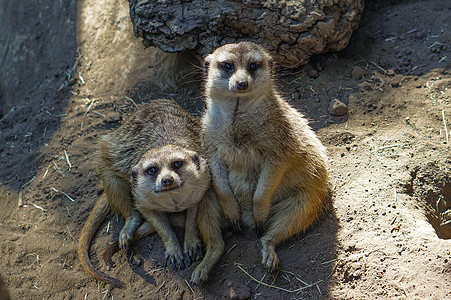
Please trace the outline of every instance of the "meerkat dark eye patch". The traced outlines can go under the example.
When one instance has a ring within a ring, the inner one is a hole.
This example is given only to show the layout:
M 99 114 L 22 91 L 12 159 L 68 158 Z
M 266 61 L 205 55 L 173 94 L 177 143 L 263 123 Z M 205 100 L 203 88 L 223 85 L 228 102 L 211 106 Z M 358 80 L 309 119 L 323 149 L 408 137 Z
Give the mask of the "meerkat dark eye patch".
M 261 63 L 255 62 L 253 62 L 248 65 L 248 69 L 250 72 L 254 72 L 260 68 L 261 68 Z
M 183 167 L 184 163 L 183 161 L 176 161 L 172 163 L 172 168 L 175 170 L 179 169 Z
M 135 184 L 136 184 L 137 180 L 137 172 L 136 167 L 132 169 L 132 174 L 131 172 L 132 178 L 132 183 Z
M 158 171 L 159 171 L 157 167 L 150 167 L 146 169 L 145 172 L 147 174 L 153 176 L 157 175 Z
M 220 63 L 219 64 L 219 68 L 220 68 L 226 72 L 229 73 L 229 72 L 233 72 L 234 68 L 233 64 L 228 62 L 222 62 Z

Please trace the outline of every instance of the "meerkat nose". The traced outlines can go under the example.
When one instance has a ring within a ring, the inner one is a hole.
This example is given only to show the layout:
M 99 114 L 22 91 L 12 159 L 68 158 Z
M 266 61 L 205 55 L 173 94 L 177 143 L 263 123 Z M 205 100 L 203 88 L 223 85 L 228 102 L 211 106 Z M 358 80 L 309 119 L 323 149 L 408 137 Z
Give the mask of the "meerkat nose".
M 174 178 L 171 176 L 168 176 L 164 177 L 161 181 L 163 186 L 167 187 L 168 186 L 172 185 L 174 182 Z
M 240 81 L 242 82 L 237 81 L 236 84 L 237 89 L 243 91 L 247 89 L 249 84 L 248 83 L 247 81 Z

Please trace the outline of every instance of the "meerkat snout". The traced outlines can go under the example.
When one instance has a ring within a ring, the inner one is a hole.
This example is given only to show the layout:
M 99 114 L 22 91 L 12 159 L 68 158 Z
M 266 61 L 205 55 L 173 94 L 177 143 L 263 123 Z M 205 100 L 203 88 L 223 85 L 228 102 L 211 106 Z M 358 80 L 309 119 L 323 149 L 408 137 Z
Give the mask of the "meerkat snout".
M 251 80 L 249 72 L 245 69 L 244 68 L 240 68 L 236 70 L 236 72 L 230 77 L 229 84 L 229 90 L 232 91 L 241 92 L 245 92 L 249 89 Z
M 169 175 L 170 176 L 165 176 L 161 181 L 162 185 L 166 187 L 170 186 L 174 183 L 174 179 L 173 177 Z
M 154 192 L 158 193 L 179 187 L 181 185 L 181 181 L 179 176 L 173 171 L 169 170 L 162 170 L 156 181 Z
M 249 85 L 247 81 L 238 81 L 237 80 L 236 85 L 237 90 L 241 91 L 245 91 L 248 87 L 248 85 Z

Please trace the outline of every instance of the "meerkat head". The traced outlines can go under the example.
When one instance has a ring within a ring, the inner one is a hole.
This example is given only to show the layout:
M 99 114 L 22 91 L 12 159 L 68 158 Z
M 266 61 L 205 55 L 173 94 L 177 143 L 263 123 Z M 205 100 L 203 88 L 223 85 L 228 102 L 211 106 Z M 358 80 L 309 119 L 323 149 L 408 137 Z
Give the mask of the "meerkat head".
M 203 194 L 210 183 L 206 161 L 195 152 L 176 145 L 166 145 L 158 148 L 152 149 L 145 153 L 137 165 L 132 170 L 132 188 L 135 199 L 138 206 L 144 206 L 150 209 L 168 212 L 173 212 L 182 211 L 191 206 L 199 202 Z
M 268 89 L 272 89 L 272 59 L 270 55 L 262 46 L 249 42 L 242 42 L 233 44 L 227 44 L 218 48 L 211 54 L 206 57 L 204 66 L 207 75 L 206 80 L 206 90 L 207 96 L 215 98 L 222 98 L 226 96 L 238 97 L 242 96 L 247 97 L 252 97 L 256 96 L 260 93 L 268 92 Z

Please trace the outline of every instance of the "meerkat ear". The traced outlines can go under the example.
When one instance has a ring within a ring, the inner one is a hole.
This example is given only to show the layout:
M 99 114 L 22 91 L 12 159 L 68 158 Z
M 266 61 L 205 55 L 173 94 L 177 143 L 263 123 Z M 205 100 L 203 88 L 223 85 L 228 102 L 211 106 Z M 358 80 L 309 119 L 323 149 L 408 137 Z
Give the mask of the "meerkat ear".
M 197 170 L 201 169 L 200 168 L 200 160 L 198 154 L 196 152 L 192 152 L 190 155 L 192 160 L 195 165 Z

